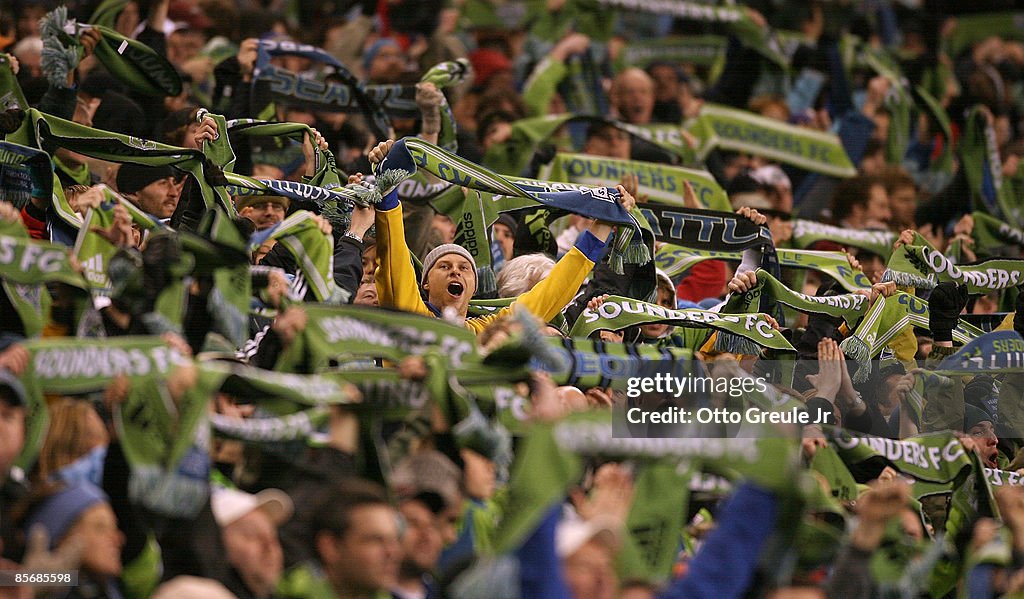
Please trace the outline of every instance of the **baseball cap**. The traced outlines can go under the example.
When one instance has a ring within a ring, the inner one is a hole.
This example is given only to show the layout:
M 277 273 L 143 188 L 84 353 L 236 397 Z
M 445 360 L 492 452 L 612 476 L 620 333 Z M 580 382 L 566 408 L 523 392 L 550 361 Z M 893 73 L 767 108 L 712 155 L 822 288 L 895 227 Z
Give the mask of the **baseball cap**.
M 211 496 L 211 506 L 215 519 L 220 527 L 225 527 L 257 509 L 261 509 L 268 515 L 275 526 L 279 526 L 291 518 L 294 511 L 294 504 L 288 495 L 279 489 L 265 489 L 255 494 L 249 493 L 235 489 L 220 488 L 215 490 Z

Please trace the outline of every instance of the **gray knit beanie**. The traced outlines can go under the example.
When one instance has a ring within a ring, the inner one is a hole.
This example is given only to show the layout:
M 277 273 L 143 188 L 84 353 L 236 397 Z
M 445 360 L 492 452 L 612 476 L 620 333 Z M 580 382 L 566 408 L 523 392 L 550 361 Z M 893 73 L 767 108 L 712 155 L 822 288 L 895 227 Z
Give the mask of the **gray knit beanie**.
M 438 246 L 429 252 L 424 259 L 420 282 L 421 286 L 427 281 L 428 274 L 438 260 L 445 255 L 452 254 L 457 254 L 467 259 L 473 267 L 474 285 L 476 286 L 477 282 L 476 265 L 475 260 L 469 252 L 461 246 L 456 244 L 444 244 Z

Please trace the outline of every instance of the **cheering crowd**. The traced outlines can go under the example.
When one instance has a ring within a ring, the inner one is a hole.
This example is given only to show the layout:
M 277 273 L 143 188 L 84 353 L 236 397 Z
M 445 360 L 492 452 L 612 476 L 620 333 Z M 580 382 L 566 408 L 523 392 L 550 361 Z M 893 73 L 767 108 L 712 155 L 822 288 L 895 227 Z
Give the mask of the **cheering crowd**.
M 706 2 L 637 0 L 69 0 L 14 0 L 0 11 L 0 597 L 120 598 L 614 599 L 724 597 L 998 597 L 1024 593 L 1024 168 L 1024 16 L 1011 1 Z

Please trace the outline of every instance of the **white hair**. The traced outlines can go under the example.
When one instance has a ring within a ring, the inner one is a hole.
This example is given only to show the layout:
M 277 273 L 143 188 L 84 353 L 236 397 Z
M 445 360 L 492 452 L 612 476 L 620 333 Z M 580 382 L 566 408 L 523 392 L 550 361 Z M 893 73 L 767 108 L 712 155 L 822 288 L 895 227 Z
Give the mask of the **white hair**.
M 30 54 L 42 55 L 43 43 L 41 37 L 37 36 L 30 36 L 32 37 L 27 37 L 18 42 L 12 49 L 11 53 L 15 56 L 20 58 Z
M 555 265 L 555 261 L 543 253 L 535 253 L 517 257 L 505 263 L 497 277 L 498 297 L 517 297 L 528 291 L 549 274 Z

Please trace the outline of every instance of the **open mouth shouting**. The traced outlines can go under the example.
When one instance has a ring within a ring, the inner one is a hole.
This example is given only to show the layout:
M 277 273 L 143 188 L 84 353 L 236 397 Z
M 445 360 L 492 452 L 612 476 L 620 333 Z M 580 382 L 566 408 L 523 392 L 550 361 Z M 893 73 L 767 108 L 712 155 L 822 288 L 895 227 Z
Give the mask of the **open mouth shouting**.
M 453 281 L 447 285 L 447 290 L 449 294 L 455 297 L 461 297 L 465 290 L 465 286 L 461 282 Z

